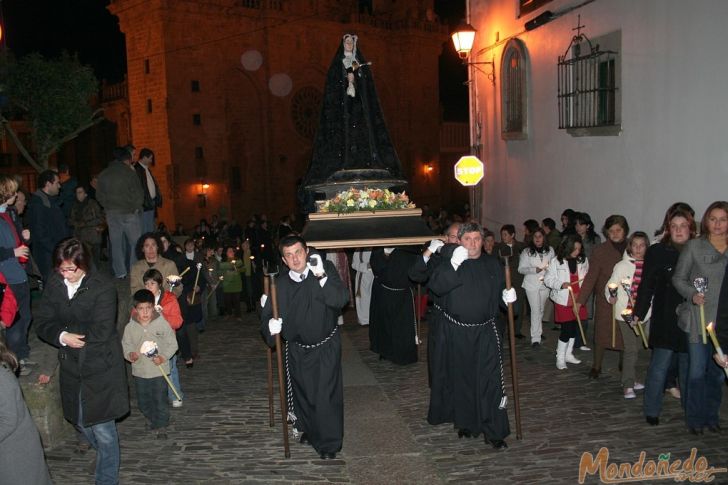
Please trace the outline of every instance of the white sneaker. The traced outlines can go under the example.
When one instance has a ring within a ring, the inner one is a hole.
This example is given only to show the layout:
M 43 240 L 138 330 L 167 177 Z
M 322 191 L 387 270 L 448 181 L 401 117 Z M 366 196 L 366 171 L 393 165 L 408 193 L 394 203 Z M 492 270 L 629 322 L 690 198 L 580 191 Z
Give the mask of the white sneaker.
M 181 400 L 173 400 L 172 403 L 173 408 L 181 408 L 183 405 L 183 401 Z
M 578 349 L 581 351 L 589 351 L 592 349 L 587 346 L 583 345 Z
M 642 390 L 645 388 L 644 384 L 637 382 L 635 382 L 633 388 L 635 391 Z
M 23 366 L 36 366 L 37 364 L 37 362 L 31 360 L 26 358 L 27 359 L 20 359 L 19 363 Z
M 625 388 L 624 391 L 624 399 L 635 399 L 636 397 L 636 395 L 633 388 Z
M 19 367 L 19 371 L 18 371 L 20 376 L 26 376 L 32 373 L 32 369 L 31 369 L 26 365 L 20 364 Z

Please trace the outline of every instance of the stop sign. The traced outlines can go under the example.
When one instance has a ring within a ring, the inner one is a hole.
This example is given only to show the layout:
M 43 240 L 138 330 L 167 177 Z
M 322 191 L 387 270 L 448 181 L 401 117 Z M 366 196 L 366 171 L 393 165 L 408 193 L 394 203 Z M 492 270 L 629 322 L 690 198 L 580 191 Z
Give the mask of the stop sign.
M 478 184 L 484 177 L 484 164 L 475 156 L 462 156 L 454 166 L 454 175 L 456 180 L 464 186 L 473 186 Z

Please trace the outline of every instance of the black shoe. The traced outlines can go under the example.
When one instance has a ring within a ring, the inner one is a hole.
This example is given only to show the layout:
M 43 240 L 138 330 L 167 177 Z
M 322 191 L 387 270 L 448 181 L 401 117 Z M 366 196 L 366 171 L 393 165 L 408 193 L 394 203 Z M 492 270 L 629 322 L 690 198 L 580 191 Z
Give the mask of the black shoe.
M 464 429 L 458 429 L 458 437 L 460 438 L 464 437 L 468 438 L 472 438 L 472 432 L 471 434 L 470 430 Z
M 713 433 L 721 434 L 722 432 L 722 430 L 720 426 L 718 425 L 707 426 L 708 431 L 712 432 Z
M 185 362 L 186 369 L 187 368 L 193 368 L 194 364 L 194 361 L 190 361 L 192 362 Z
M 329 459 L 335 459 L 336 457 L 336 453 L 329 453 L 321 452 L 319 455 L 322 460 Z
M 517 339 L 522 339 L 526 337 L 523 334 L 519 333 L 515 335 L 516 340 Z
M 508 448 L 508 447 L 507 443 L 503 440 L 488 440 L 486 437 L 486 443 L 490 443 L 494 449 L 498 449 L 499 450 Z
M 647 416 L 645 416 L 646 420 L 647 423 L 653 426 L 655 426 L 659 425 L 659 417 Z
M 300 443 L 304 444 L 308 444 L 310 443 L 307 433 L 302 433 L 300 437 Z
M 541 341 L 545 341 L 546 339 L 545 335 L 543 333 L 541 336 Z
M 695 428 L 689 427 L 688 430 L 689 433 L 693 435 L 703 435 L 703 429 L 701 428 Z
M 540 342 L 533 342 L 531 345 L 532 348 L 536 349 L 540 347 Z
M 588 377 L 591 379 L 596 379 L 598 378 L 600 374 L 600 370 L 592 368 L 591 368 L 589 372 Z

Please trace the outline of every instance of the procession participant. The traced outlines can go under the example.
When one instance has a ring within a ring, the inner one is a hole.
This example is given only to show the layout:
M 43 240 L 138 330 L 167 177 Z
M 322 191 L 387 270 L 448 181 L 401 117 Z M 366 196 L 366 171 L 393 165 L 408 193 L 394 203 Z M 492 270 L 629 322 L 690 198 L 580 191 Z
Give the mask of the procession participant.
M 375 284 L 378 288 L 372 295 L 370 310 L 370 342 L 373 350 L 379 354 L 381 359 L 386 359 L 396 364 L 406 365 L 417 361 L 417 337 L 413 284 L 408 275 L 408 271 L 420 256 L 412 248 L 377 248 L 372 253 L 370 264 L 376 278 Z
M 531 241 L 526 249 L 521 253 L 518 265 L 518 272 L 524 276 L 522 286 L 525 292 L 530 306 L 531 322 L 530 329 L 531 345 L 535 348 L 540 346 L 542 338 L 542 323 L 545 304 L 548 299 L 549 291 L 544 284 L 544 272 L 555 255 L 555 250 L 547 245 L 545 234 L 542 229 L 536 227 L 531 234 Z
M 428 415 L 428 423 L 453 422 L 460 436 L 471 437 L 484 433 L 485 442 L 497 449 L 507 448 L 505 438 L 510 434 L 506 405 L 505 385 L 501 352 L 502 348 L 496 322 L 501 297 L 508 303 L 515 301 L 514 289 L 504 290 L 504 275 L 500 261 L 482 253 L 483 230 L 477 223 L 465 223 L 458 233 L 462 245 L 454 250 L 449 263 L 441 264 L 434 270 L 429 285 L 430 289 L 442 299 L 443 305 L 438 313 L 438 324 L 443 326 L 447 350 L 448 374 L 444 383 L 435 381 L 443 378 L 433 374 L 433 391 L 440 386 L 448 386 L 450 398 L 447 403 L 438 403 L 431 399 L 430 407 L 444 404 L 453 410 L 449 413 L 431 409 Z
M 355 299 L 357 318 L 359 325 L 369 325 L 369 316 L 372 288 L 374 277 L 370 266 L 371 248 L 364 250 L 357 250 L 352 257 L 352 263 L 351 267 L 356 271 L 355 284 Z
M 559 340 L 557 344 L 556 363 L 557 369 L 562 370 L 567 368 L 566 363 L 578 364 L 582 363 L 573 354 L 578 322 L 574 310 L 574 303 L 573 299 L 579 295 L 581 290 L 579 282 L 583 280 L 589 269 L 589 263 L 584 253 L 581 237 L 574 233 L 566 235 L 562 238 L 557 249 L 555 258 L 551 262 L 546 270 L 544 277 L 544 284 L 551 289 L 550 294 L 555 309 L 554 316 L 555 323 L 559 324 L 560 330 Z M 582 319 L 587 317 L 586 308 L 582 306 L 579 310 L 578 318 Z
M 500 230 L 501 242 L 496 245 L 493 254 L 504 264 L 502 256 L 509 255 L 508 264 L 512 277 L 512 285 L 516 292 L 519 304 L 513 305 L 515 324 L 515 337 L 519 339 L 525 338 L 521 331 L 527 308 L 527 301 L 524 288 L 522 287 L 523 279 L 523 275 L 518 272 L 518 268 L 520 255 L 526 248 L 526 244 L 515 239 L 515 227 L 511 224 L 507 224 L 502 226 Z
M 608 301 L 601 296 L 616 264 L 621 261 L 627 246 L 626 237 L 629 232 L 629 226 L 625 217 L 620 215 L 610 215 L 605 221 L 602 231 L 606 240 L 594 248 L 589 263 L 589 270 L 581 286 L 581 290 L 576 303 L 577 309 L 586 304 L 591 294 L 595 293 L 594 335 L 594 351 L 592 368 L 589 373 L 589 377 L 595 379 L 599 377 L 605 350 L 611 347 L 611 318 L 612 308 Z M 617 339 L 616 344 L 613 350 L 622 350 L 621 340 Z
M 151 269 L 156 269 L 161 273 L 164 280 L 164 289 L 173 293 L 178 297 L 182 292 L 182 286 L 170 287 L 167 277 L 171 275 L 178 275 L 182 268 L 178 268 L 175 262 L 162 256 L 163 248 L 163 242 L 158 233 L 145 233 L 137 240 L 135 249 L 137 260 L 131 267 L 130 290 L 132 295 L 141 289 L 145 289 L 143 278 L 144 274 Z
M 304 239 L 296 235 L 289 235 L 280 240 L 279 247 L 283 260 L 289 271 L 280 275 L 276 286 L 279 318 L 273 318 L 271 298 L 266 299 L 262 306 L 261 323 L 261 332 L 271 347 L 275 342 L 274 336 L 279 333 L 285 341 L 285 353 L 288 404 L 288 416 L 295 433 L 301 432 L 300 442 L 310 443 L 322 459 L 334 459 L 341 449 L 343 440 L 343 392 L 341 362 L 341 338 L 338 332 L 337 319 L 342 307 L 348 302 L 348 293 L 332 263 L 323 260 L 318 253 L 309 254 L 309 250 Z
M 652 354 L 645 381 L 644 400 L 645 420 L 651 425 L 658 425 L 662 406 L 663 393 L 665 389 L 672 395 L 686 396 L 685 392 L 679 392 L 669 377 L 673 360 L 677 357 L 679 369 L 684 370 L 679 378 L 680 390 L 685 391 L 687 377 L 684 371 L 687 367 L 687 339 L 685 334 L 678 326 L 676 310 L 678 305 L 684 301 L 672 282 L 672 276 L 680 253 L 686 242 L 694 237 L 696 230 L 694 218 L 690 211 L 680 209 L 668 210 L 664 222 L 659 232 L 662 236 L 661 240 L 647 249 L 644 265 L 642 282 L 635 302 L 634 315 L 636 320 L 644 321 L 648 308 L 652 308 L 649 336 L 649 344 L 652 349 Z
M 702 313 L 706 324 L 716 319 L 720 293 L 720 287 L 728 262 L 728 201 L 715 201 L 707 208 L 701 222 L 701 236 L 687 242 L 680 254 L 672 279 L 673 284 L 677 290 L 686 300 L 677 307 L 678 325 L 685 333 L 688 340 L 689 363 L 685 409 L 687 424 L 690 434 L 702 434 L 704 426 L 711 432 L 717 433 L 721 431 L 719 423 L 719 413 L 725 376 L 721 370 L 710 360 L 714 350 L 710 342 L 704 343 L 701 337 Z M 709 286 L 708 291 L 696 289 L 695 278 L 703 278 Z
M 446 386 L 440 385 L 447 382 L 447 354 L 442 325 L 438 325 L 439 319 L 437 317 L 428 319 L 427 349 L 428 353 L 428 381 L 431 389 L 434 381 L 439 387 L 431 390 L 431 401 L 436 401 L 442 403 L 448 402 L 449 396 L 449 391 Z M 433 239 L 423 254 L 409 270 L 409 276 L 411 280 L 421 284 L 427 284 L 435 268 L 444 262 L 448 262 L 452 252 L 459 243 L 458 232 L 462 224 L 454 223 L 446 230 L 446 240 L 449 248 L 443 250 L 445 243 L 439 239 Z M 433 294 L 433 302 L 435 310 L 442 307 L 441 298 Z M 436 405 L 429 408 L 440 410 L 448 407 L 443 405 Z M 439 375 L 437 379 L 432 378 L 434 374 Z M 440 419 L 432 417 L 436 421 L 440 421 Z M 446 412 L 448 416 L 452 413 Z
M 115 420 L 129 413 L 129 402 L 126 372 L 121 343 L 116 324 L 117 312 L 117 290 L 109 279 L 91 267 L 92 255 L 78 239 L 68 238 L 59 243 L 54 252 L 54 273 L 50 275 L 40 302 L 35 308 L 34 320 L 38 337 L 58 348 L 58 358 L 60 365 L 60 390 L 64 417 L 86 436 L 92 447 L 96 449 L 96 484 L 118 484 L 120 460 L 119 440 Z

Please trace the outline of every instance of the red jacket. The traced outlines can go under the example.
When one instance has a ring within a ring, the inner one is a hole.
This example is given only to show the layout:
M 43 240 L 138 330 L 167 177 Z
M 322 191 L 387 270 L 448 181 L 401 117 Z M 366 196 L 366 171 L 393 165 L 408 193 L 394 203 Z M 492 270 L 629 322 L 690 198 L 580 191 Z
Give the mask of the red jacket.
M 14 322 L 15 316 L 17 312 L 17 302 L 14 294 L 10 286 L 1 272 L 0 275 L 0 284 L 5 285 L 4 297 L 0 306 L 0 320 L 5 328 L 9 328 Z

